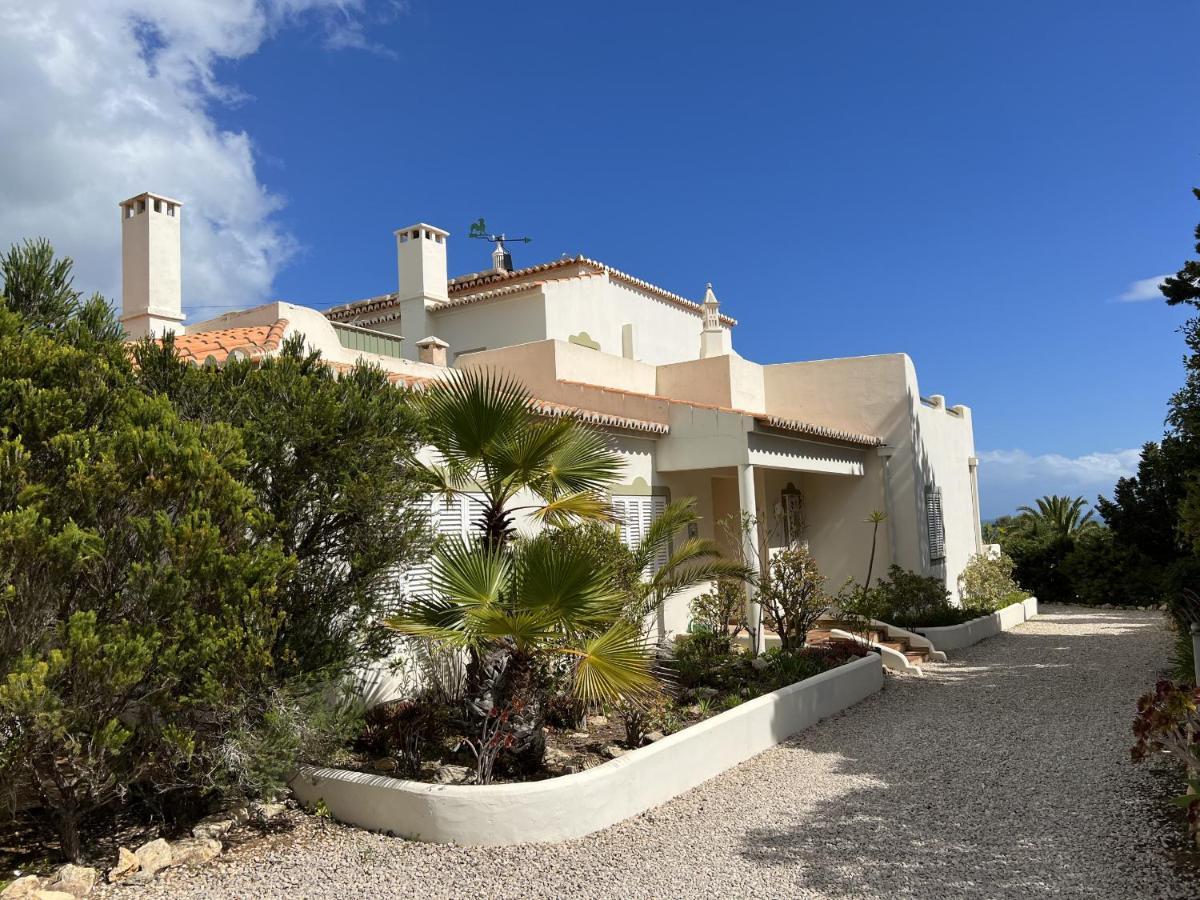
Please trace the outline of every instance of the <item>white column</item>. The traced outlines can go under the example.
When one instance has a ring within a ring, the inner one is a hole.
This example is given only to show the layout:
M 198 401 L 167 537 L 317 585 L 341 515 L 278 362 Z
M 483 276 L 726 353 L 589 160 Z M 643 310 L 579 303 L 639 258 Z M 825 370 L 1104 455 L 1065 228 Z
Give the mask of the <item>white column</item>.
M 754 465 L 744 464 L 738 467 L 739 504 L 743 520 L 748 520 L 752 526 L 743 535 L 743 555 L 745 564 L 757 575 L 759 560 L 757 502 L 756 498 L 755 469 Z M 765 647 L 762 631 L 762 612 L 760 604 L 756 600 L 756 591 L 753 584 L 748 584 L 747 592 L 748 604 L 747 615 L 754 655 L 761 653 Z
M 975 540 L 975 549 L 976 553 L 982 552 L 983 546 L 981 528 L 980 509 L 978 489 L 978 458 L 969 456 L 968 460 L 973 516 L 973 524 Z
M 884 504 L 884 511 L 886 515 L 886 525 L 890 558 L 889 565 L 898 563 L 895 514 L 890 477 L 890 462 L 895 448 L 884 446 L 877 449 L 881 462 L 881 474 Z

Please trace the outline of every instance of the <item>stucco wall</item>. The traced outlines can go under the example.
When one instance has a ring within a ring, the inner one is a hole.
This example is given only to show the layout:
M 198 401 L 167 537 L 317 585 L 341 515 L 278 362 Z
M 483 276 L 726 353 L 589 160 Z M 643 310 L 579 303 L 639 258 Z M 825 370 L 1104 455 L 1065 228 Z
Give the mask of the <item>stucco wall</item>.
M 544 339 L 548 336 L 547 313 L 547 297 L 535 287 L 528 293 L 445 309 L 431 308 L 428 313 L 431 328 L 436 336 L 449 343 L 448 358 L 452 365 L 458 354 L 485 348 L 506 347 Z M 409 334 L 406 327 L 404 331 L 406 341 L 416 342 L 427 336 Z
M 970 489 L 968 458 L 974 455 L 970 410 L 960 408 L 960 416 L 924 406 L 912 360 L 905 353 L 764 366 L 766 405 L 773 414 L 880 436 L 893 449 L 887 472 L 891 495 L 890 534 L 881 533 L 882 562 L 877 555 L 876 573 L 882 574 L 892 560 L 913 571 L 930 573 L 925 510 L 925 485 L 941 486 L 947 555 L 941 569 L 948 588 L 957 596 L 957 577 L 975 549 L 975 510 Z M 834 521 L 837 516 L 862 518 L 872 509 L 884 509 L 884 498 L 872 495 L 880 483 L 882 461 L 873 457 L 862 488 L 833 488 L 826 482 L 812 492 L 813 520 Z M 857 528 L 838 529 L 846 536 L 835 538 L 832 525 L 818 538 L 834 572 L 845 566 L 855 575 L 860 538 L 851 538 Z
M 657 370 L 657 394 L 677 400 L 727 407 L 757 413 L 767 412 L 764 367 L 734 354 L 724 355 L 659 366 Z
M 547 336 L 566 341 L 582 332 L 598 343 L 603 352 L 621 356 L 623 351 L 622 328 L 625 324 L 633 324 L 633 358 L 657 365 L 699 358 L 702 317 L 663 299 L 602 275 L 546 282 L 543 288 L 547 296 Z

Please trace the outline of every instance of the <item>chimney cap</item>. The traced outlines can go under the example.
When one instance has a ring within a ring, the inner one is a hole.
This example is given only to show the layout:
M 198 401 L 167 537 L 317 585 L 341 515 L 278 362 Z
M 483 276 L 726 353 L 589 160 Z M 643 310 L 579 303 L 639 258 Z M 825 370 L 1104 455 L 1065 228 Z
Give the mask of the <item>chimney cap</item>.
M 444 237 L 449 237 L 450 233 L 447 231 L 432 225 L 425 223 L 419 222 L 403 228 L 395 229 L 394 235 L 400 235 L 413 230 L 423 229 Z
M 183 205 L 182 201 L 166 196 L 167 195 L 146 191 L 120 202 L 118 205 L 122 207 L 141 199 L 156 199 L 170 203 L 179 206 Z
M 433 347 L 448 348 L 450 344 L 435 336 L 430 335 L 415 343 L 418 348 L 428 347 Z

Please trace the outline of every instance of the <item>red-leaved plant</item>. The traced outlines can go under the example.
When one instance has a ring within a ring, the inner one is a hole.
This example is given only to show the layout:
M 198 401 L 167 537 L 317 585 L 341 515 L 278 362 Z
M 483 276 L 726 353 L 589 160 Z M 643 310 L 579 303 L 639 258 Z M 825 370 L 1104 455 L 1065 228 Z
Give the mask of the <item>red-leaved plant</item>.
M 1174 801 L 1186 809 L 1189 828 L 1194 838 L 1200 843 L 1200 687 L 1192 687 L 1163 679 L 1157 683 L 1153 692 L 1143 695 L 1138 702 L 1138 712 L 1132 726 L 1137 741 L 1131 750 L 1133 761 L 1145 761 L 1153 752 L 1168 752 L 1175 756 L 1186 768 L 1187 792 Z

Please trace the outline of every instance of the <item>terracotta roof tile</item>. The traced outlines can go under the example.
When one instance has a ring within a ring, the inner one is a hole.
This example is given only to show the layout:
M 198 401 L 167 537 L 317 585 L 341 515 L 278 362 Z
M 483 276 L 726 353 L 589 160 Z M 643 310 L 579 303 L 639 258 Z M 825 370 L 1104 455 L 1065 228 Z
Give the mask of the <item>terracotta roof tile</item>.
M 210 358 L 221 364 L 236 350 L 252 357 L 264 355 L 278 349 L 281 343 L 288 324 L 288 319 L 279 319 L 272 325 L 237 327 L 179 335 L 174 338 L 174 346 L 177 354 L 181 359 L 198 364 L 203 364 Z

